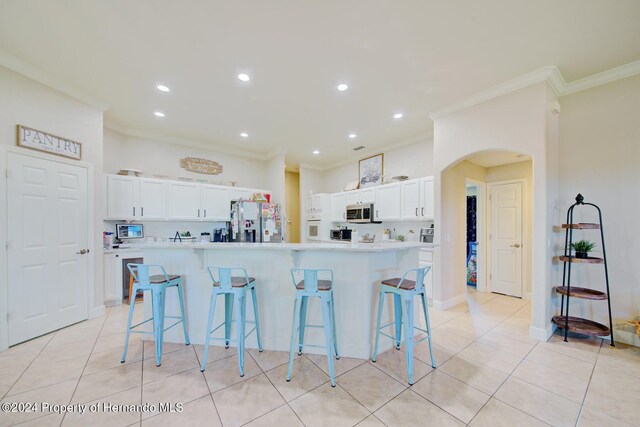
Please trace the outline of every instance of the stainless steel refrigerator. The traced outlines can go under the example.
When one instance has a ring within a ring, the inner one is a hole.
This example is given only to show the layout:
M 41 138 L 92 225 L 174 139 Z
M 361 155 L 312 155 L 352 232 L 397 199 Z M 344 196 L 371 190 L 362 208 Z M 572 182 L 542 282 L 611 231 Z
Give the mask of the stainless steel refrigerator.
M 280 204 L 276 204 L 248 201 L 231 202 L 231 221 L 229 227 L 230 242 L 252 242 L 279 243 L 285 241 L 284 230 L 285 223 Z

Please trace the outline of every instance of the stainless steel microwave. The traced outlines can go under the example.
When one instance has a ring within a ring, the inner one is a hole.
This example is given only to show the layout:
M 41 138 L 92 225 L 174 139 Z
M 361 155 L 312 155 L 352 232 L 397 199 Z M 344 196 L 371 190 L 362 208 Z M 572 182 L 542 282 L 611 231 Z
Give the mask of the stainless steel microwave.
M 354 223 L 370 223 L 375 222 L 375 213 L 374 209 L 373 204 L 358 204 L 356 205 L 348 205 L 346 208 L 346 218 L 347 222 Z

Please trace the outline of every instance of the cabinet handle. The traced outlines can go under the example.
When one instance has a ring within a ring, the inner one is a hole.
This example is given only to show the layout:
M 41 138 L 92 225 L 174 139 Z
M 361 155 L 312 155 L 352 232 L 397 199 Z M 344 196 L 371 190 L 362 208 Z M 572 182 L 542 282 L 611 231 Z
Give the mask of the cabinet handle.
M 416 207 L 415 212 L 416 218 L 418 215 L 418 207 L 417 209 Z
M 204 218 L 206 218 L 207 214 L 206 213 L 206 209 L 204 209 Z
M 424 216 L 424 207 L 422 207 L 421 210 L 421 216 Z
M 379 212 L 380 211 L 376 210 L 376 218 L 380 217 L 379 216 Z
M 133 207 L 133 215 L 135 218 L 135 207 Z
M 200 209 L 198 209 L 198 219 L 200 216 Z
M 343 213 L 343 219 L 346 219 L 346 213 Z
M 141 217 L 144 216 L 144 207 L 141 207 Z

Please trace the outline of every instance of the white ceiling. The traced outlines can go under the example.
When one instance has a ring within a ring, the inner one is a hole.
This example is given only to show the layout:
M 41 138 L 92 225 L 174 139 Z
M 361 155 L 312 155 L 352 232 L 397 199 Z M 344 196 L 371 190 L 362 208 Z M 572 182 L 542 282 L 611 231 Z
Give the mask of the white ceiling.
M 123 0 L 1 0 L 0 5 L 0 51 L 18 58 L 110 105 L 104 120 L 113 127 L 180 141 L 194 141 L 265 157 L 279 149 L 287 150 L 287 164 L 302 162 L 322 168 L 364 154 L 351 152 L 352 145 L 366 145 L 370 151 L 432 133 L 431 113 L 487 88 L 549 65 L 557 65 L 568 82 L 640 59 L 640 1 L 562 0 L 515 1 L 511 0 L 462 1 L 420 0 L 299 1 Z M 154 89 L 157 83 L 166 83 L 173 91 L 165 95 Z M 253 79 L 244 85 L 235 77 L 240 72 L 248 73 Z M 351 89 L 341 94 L 335 88 L 338 82 L 347 82 Z M 402 120 L 391 119 L 396 110 L 406 113 Z M 156 109 L 167 114 L 163 120 L 152 116 Z M 250 137 L 243 141 L 239 132 L 248 132 Z M 347 137 L 352 131 L 359 136 L 352 141 Z M 316 148 L 321 155 L 310 154 Z

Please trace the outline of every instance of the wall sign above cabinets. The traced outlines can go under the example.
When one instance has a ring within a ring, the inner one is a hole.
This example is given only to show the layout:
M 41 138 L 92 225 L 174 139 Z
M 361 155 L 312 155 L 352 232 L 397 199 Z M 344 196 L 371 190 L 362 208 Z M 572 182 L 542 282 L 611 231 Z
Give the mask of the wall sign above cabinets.
M 200 158 L 191 157 L 187 157 L 180 160 L 180 167 L 188 171 L 203 174 L 213 175 L 217 175 L 223 172 L 223 166 L 216 162 L 211 160 Z
M 81 143 L 73 141 L 47 133 L 27 127 L 21 125 L 17 125 L 17 145 L 23 147 L 37 150 L 70 158 L 77 160 L 81 160 Z

